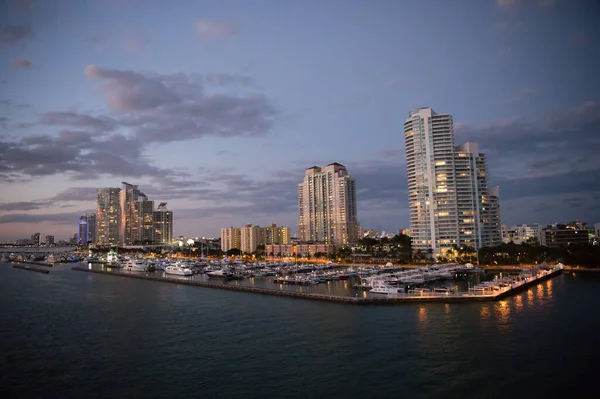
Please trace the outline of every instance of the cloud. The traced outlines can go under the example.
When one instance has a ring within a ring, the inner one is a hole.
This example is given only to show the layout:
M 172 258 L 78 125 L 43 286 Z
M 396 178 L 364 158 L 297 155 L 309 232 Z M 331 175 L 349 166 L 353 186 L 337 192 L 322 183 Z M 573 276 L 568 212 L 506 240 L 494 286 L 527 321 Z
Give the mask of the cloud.
M 0 46 L 8 46 L 17 44 L 25 42 L 33 37 L 32 30 L 30 25 L 26 25 L 0 25 Z
M 25 59 L 14 59 L 11 64 L 13 68 L 18 69 L 27 69 L 31 68 L 32 64 L 29 60 Z
M 145 155 L 146 148 L 152 143 L 177 141 L 212 136 L 225 138 L 230 137 L 262 137 L 270 132 L 277 112 L 264 95 L 256 93 L 246 93 L 243 89 L 254 83 L 248 76 L 227 73 L 199 74 L 144 74 L 133 71 L 106 69 L 93 65 L 85 67 L 85 74 L 89 79 L 100 83 L 98 90 L 106 99 L 112 113 L 104 114 L 93 114 L 71 111 L 55 111 L 43 113 L 35 123 L 19 123 L 20 128 L 39 127 L 58 127 L 54 134 L 30 135 L 16 139 L 0 138 L 0 180 L 6 183 L 26 180 L 34 177 L 64 174 L 75 180 L 95 179 L 104 176 L 156 177 L 185 176 L 184 172 L 158 167 L 151 163 Z M 236 94 L 227 93 L 230 87 L 236 87 Z
M 513 103 L 518 102 L 532 95 L 535 91 L 533 87 L 527 87 L 525 88 L 520 90 L 512 95 L 507 99 L 504 101 L 507 103 Z
M 121 114 L 120 123 L 133 129 L 138 137 L 145 143 L 181 140 L 209 136 L 231 137 L 240 136 L 264 136 L 271 128 L 277 112 L 264 95 L 253 93 L 242 95 L 236 95 L 225 93 L 206 93 L 203 82 L 207 81 L 220 87 L 237 84 L 248 85 L 253 82 L 251 78 L 241 75 L 226 74 L 192 75 L 177 74 L 163 75 L 153 75 L 121 70 L 104 69 L 94 65 L 85 68 L 85 74 L 89 79 L 101 81 L 100 89 L 106 96 L 108 104 L 113 110 Z
M 7 0 L 7 2 L 10 8 L 15 10 L 19 12 L 26 13 L 32 12 L 35 8 L 35 6 L 36 0 Z
M 238 32 L 237 25 L 231 22 L 202 20 L 197 20 L 195 24 L 196 33 L 201 37 L 223 38 L 235 36 Z
M 565 112 L 546 115 L 536 115 L 513 118 L 492 123 L 476 125 L 464 124 L 455 130 L 456 142 L 469 140 L 479 143 L 481 149 L 486 155 L 488 166 L 488 176 L 490 185 L 501 185 L 501 199 L 515 199 L 537 195 L 545 195 L 549 198 L 554 196 L 576 192 L 584 193 L 596 191 L 600 184 L 600 169 L 596 160 L 600 147 L 600 142 L 597 138 L 600 131 L 600 104 L 594 101 L 587 101 Z
M 78 219 L 83 213 L 81 212 L 71 212 L 69 213 L 55 213 L 35 214 L 19 213 L 0 215 L 0 224 L 13 223 L 36 223 L 51 222 L 61 224 L 69 224 L 74 225 Z
M 250 86 L 254 84 L 254 80 L 250 77 L 245 75 L 236 74 L 220 73 L 209 73 L 206 77 L 207 83 L 211 83 L 220 86 L 228 86 L 234 84 L 239 84 L 243 86 Z
M 57 112 L 47 112 L 42 115 L 38 123 L 42 125 L 49 125 L 66 126 L 89 129 L 95 132 L 101 132 L 112 131 L 117 125 L 116 120 L 106 116 L 97 116 L 68 111 L 61 111 Z
M 147 39 L 143 39 L 138 37 L 128 37 L 124 42 L 124 46 L 127 51 L 134 53 L 140 52 L 145 47 L 151 42 Z
M 0 211 L 23 211 L 39 209 L 42 207 L 42 204 L 34 201 L 26 201 L 22 202 L 0 203 Z

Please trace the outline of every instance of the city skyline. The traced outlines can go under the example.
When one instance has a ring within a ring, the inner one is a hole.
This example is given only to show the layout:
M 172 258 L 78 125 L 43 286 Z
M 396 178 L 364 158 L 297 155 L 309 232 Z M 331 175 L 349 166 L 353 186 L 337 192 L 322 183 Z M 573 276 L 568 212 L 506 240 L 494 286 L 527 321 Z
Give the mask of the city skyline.
M 328 2 L 292 4 L 284 8 L 274 2 L 232 2 L 225 7 L 215 2 L 173 2 L 167 10 L 160 1 L 84 2 L 5 1 L 0 10 L 0 84 L 0 241 L 11 241 L 39 231 L 59 237 L 72 237 L 79 217 L 95 210 L 96 189 L 124 180 L 140 185 L 151 198 L 166 198 L 175 217 L 175 235 L 218 236 L 220 227 L 250 223 L 297 226 L 297 185 L 308 165 L 344 164 L 356 180 L 359 222 L 363 227 L 391 231 L 410 226 L 403 127 L 408 110 L 427 106 L 454 115 L 456 142 L 474 141 L 487 156 L 488 186 L 500 186 L 502 224 L 547 223 L 575 220 L 600 221 L 600 171 L 594 156 L 600 149 L 597 136 L 600 125 L 600 82 L 595 76 L 600 63 L 592 54 L 600 39 L 595 21 L 600 6 L 589 1 L 497 1 L 451 4 L 441 1 L 434 7 L 423 7 L 421 2 Z

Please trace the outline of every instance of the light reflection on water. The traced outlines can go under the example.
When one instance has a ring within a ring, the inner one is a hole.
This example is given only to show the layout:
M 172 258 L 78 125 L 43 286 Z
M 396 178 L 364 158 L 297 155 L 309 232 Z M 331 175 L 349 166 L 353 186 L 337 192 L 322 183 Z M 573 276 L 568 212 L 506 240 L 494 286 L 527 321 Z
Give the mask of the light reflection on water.
M 490 318 L 490 310 L 489 305 L 485 304 L 486 305 L 482 305 L 480 309 L 480 315 L 481 319 L 486 320 Z
M 0 267 L 0 303 L 4 305 L 0 318 L 0 331 L 6 350 L 0 365 L 21 397 L 44 397 L 44 390 L 71 389 L 65 396 L 132 397 L 132 384 L 140 396 L 180 397 L 197 394 L 200 385 L 204 397 L 246 397 L 251 386 L 256 397 L 338 397 L 341 385 L 356 397 L 409 398 L 453 397 L 470 398 L 505 398 L 509 391 L 520 397 L 584 397 L 594 389 L 594 364 L 590 361 L 600 357 L 597 336 L 600 317 L 594 306 L 599 283 L 583 276 L 544 281 L 540 295 L 537 285 L 501 302 L 457 304 L 415 304 L 404 306 L 358 306 L 287 299 L 172 284 L 164 284 L 78 272 L 54 270 L 48 276 Z M 561 360 L 561 378 L 547 378 L 556 373 L 556 362 L 546 361 L 550 357 Z M 170 375 L 170 384 L 164 384 L 164 372 L 175 364 L 178 370 Z M 31 384 L 31 375 L 36 375 L 36 384 Z M 524 380 L 544 383 L 524 384 Z M 338 290 L 345 284 L 336 282 Z M 313 287 L 297 287 L 307 291 Z M 82 380 L 81 375 L 94 376 Z
M 427 308 L 424 306 L 420 306 L 418 309 L 417 313 L 417 317 L 419 322 L 420 327 L 425 328 L 427 327 Z

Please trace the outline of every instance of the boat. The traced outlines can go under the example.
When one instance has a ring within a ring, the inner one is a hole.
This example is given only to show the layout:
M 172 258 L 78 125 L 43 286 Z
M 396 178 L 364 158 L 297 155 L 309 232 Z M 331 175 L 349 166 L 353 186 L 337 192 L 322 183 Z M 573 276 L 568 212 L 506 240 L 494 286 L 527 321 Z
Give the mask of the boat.
M 193 271 L 190 269 L 184 266 L 176 265 L 172 265 L 170 266 L 166 266 L 164 270 L 166 274 L 170 274 L 182 276 L 189 276 L 193 275 Z
M 209 278 L 228 278 L 232 277 L 231 273 L 228 273 L 221 269 L 222 270 L 217 270 L 211 271 L 206 273 Z
M 376 283 L 373 288 L 369 291 L 369 293 L 382 294 L 396 294 L 400 292 L 399 288 L 392 287 L 388 285 L 381 283 Z
M 56 260 L 54 254 L 50 254 L 46 259 L 46 262 L 53 264 L 57 261 Z
M 146 263 L 142 260 L 138 260 L 130 259 L 123 263 L 122 265 L 122 269 L 134 272 L 143 272 L 147 271 L 147 267 Z

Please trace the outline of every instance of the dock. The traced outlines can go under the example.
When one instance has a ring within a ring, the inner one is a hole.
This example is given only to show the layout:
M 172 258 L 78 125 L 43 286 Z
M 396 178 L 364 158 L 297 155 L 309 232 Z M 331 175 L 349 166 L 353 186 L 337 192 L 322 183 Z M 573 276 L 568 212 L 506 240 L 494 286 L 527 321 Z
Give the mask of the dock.
M 32 264 L 32 265 L 48 267 L 53 267 L 53 263 L 36 261 L 22 260 L 20 261 L 15 261 L 15 262 L 27 264 Z
M 426 302 L 449 303 L 483 301 L 496 301 L 515 294 L 530 286 L 551 278 L 561 273 L 563 268 L 556 268 L 524 279 L 516 284 L 488 293 L 477 294 L 471 292 L 449 293 L 441 293 L 421 291 L 420 294 L 395 294 L 379 297 L 354 297 L 302 292 L 298 292 L 267 288 L 262 288 L 237 285 L 217 284 L 204 281 L 184 280 L 166 277 L 162 277 L 139 273 L 116 272 L 76 266 L 71 270 L 121 277 L 192 286 L 226 290 L 252 293 L 264 295 L 298 298 L 312 300 L 361 305 L 395 305 Z
M 40 268 L 33 266 L 18 264 L 14 264 L 13 267 L 19 269 L 26 270 L 34 272 L 42 273 L 47 274 L 49 273 L 49 270 L 47 269 Z

